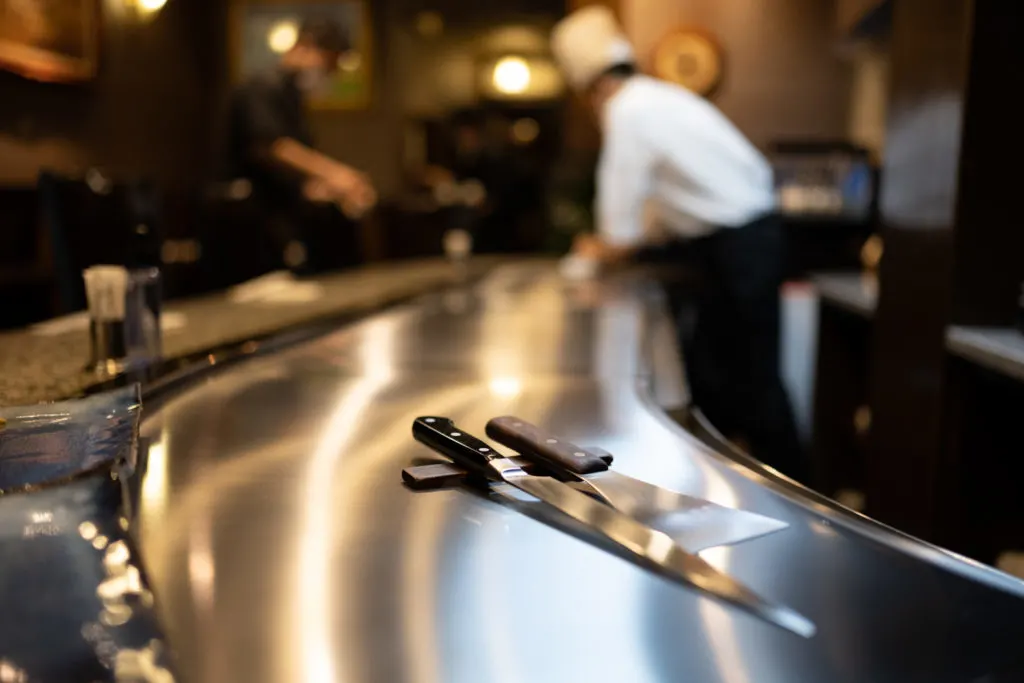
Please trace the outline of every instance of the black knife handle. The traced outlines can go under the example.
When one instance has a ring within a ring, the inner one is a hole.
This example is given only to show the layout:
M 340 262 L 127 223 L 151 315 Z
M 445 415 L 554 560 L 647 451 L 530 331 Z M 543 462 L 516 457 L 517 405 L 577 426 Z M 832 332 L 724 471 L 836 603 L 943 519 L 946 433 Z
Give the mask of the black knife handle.
M 569 442 L 545 432 L 538 427 L 519 418 L 509 416 L 495 418 L 488 422 L 486 429 L 487 435 L 499 443 L 519 452 L 525 458 L 535 457 L 550 467 L 580 476 L 607 471 L 610 467 L 600 456 Z
M 490 461 L 504 459 L 503 455 L 495 451 L 490 445 L 458 428 L 451 419 L 443 417 L 420 417 L 414 421 L 412 430 L 415 439 L 451 460 L 467 470 L 493 479 L 498 477 L 490 465 Z

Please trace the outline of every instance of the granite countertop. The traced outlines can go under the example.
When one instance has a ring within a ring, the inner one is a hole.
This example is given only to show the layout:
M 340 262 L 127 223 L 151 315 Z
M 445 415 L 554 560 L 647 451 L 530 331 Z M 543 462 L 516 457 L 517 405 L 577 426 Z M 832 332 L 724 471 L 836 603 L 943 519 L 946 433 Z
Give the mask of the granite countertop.
M 165 306 L 163 344 L 165 359 L 173 360 L 262 337 L 291 328 L 389 304 L 455 282 L 457 277 L 451 265 L 443 258 L 372 265 L 342 273 L 298 281 L 278 290 L 274 296 L 261 296 L 250 286 L 247 290 L 236 288 L 223 293 L 169 303 Z M 0 406 L 26 405 L 61 400 L 78 396 L 109 378 L 100 377 L 85 369 L 89 357 L 88 322 L 83 313 L 29 328 L 0 334 Z M 476 257 L 468 265 L 466 276 L 477 276 L 496 265 L 501 259 L 494 257 Z
M 878 280 L 876 275 L 867 273 L 853 272 L 816 273 L 811 278 L 823 300 L 836 305 L 862 317 L 872 318 L 877 307 L 878 293 Z

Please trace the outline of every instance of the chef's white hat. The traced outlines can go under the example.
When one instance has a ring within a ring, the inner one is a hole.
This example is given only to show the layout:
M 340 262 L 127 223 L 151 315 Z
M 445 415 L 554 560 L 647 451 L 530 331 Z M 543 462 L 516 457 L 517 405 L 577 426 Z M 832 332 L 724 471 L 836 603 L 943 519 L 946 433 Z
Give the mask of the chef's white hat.
M 557 24 L 552 33 L 552 49 L 555 57 L 571 86 L 578 90 L 586 89 L 605 71 L 614 66 L 635 61 L 633 49 L 611 10 L 606 7 L 594 5 L 578 10 Z

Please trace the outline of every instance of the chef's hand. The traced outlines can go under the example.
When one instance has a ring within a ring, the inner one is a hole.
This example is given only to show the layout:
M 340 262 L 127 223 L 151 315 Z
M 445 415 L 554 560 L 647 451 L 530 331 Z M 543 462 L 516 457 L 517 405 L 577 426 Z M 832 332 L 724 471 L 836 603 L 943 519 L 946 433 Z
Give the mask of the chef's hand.
M 327 183 L 318 178 L 311 178 L 304 183 L 302 189 L 304 198 L 309 201 L 319 203 L 332 203 L 336 200 L 336 195 Z
M 320 179 L 310 179 L 303 185 L 303 193 L 306 199 L 313 202 L 331 203 L 336 204 L 345 215 L 354 220 L 361 218 L 377 204 L 377 193 L 367 177 L 355 183 L 344 193 L 340 193 L 329 184 Z
M 342 163 L 333 162 L 320 178 L 337 197 L 346 197 L 350 194 L 357 191 L 366 181 L 365 175 L 355 169 Z
M 344 214 L 354 220 L 360 219 L 376 206 L 378 199 L 378 195 L 369 178 L 361 174 L 360 181 L 346 194 L 340 198 L 339 204 Z
M 598 237 L 592 234 L 585 233 L 577 236 L 574 241 L 572 253 L 576 256 L 595 261 L 603 265 L 618 265 L 628 260 L 633 253 L 633 249 L 626 247 L 619 247 L 608 244 Z
M 604 244 L 599 238 L 592 234 L 586 233 L 577 235 L 574 241 L 572 251 L 573 255 L 583 258 L 597 261 L 601 261 L 601 256 L 604 250 Z
M 335 200 L 342 209 L 345 214 L 351 218 L 359 218 L 375 207 L 378 199 L 377 193 L 368 175 L 348 166 L 339 163 L 324 180 L 334 194 Z

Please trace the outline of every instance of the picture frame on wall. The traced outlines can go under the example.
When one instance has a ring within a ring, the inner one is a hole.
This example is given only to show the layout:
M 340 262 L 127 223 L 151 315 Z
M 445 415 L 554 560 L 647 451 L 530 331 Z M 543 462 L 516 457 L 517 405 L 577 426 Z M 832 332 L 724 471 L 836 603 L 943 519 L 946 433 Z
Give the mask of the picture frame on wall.
M 365 0 L 236 0 L 232 6 L 232 69 L 235 82 L 243 82 L 259 74 L 276 68 L 282 54 L 293 45 L 303 20 L 312 17 L 332 19 L 349 30 L 353 49 L 340 57 L 338 68 L 321 91 L 310 98 L 310 107 L 319 110 L 349 110 L 367 108 L 372 100 L 372 28 L 369 3 Z
M 97 73 L 100 11 L 99 0 L 0 0 L 0 68 L 17 73 L 27 78 L 49 82 L 79 82 L 93 79 Z

